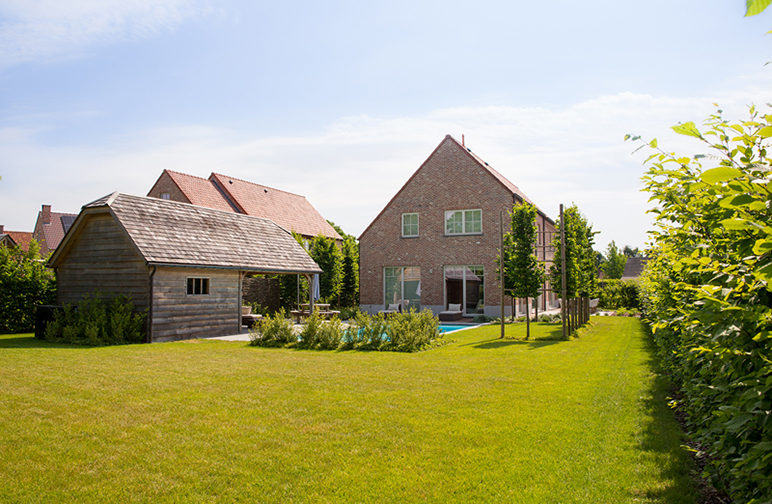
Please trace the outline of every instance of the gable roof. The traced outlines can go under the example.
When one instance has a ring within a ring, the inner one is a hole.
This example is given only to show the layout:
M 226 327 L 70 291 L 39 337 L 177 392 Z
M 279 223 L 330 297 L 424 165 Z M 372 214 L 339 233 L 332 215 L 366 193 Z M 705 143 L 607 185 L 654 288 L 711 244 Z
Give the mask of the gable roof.
M 54 268 L 63 260 L 70 243 L 91 214 L 109 212 L 120 225 L 142 259 L 148 266 L 179 266 L 209 268 L 234 269 L 267 273 L 322 273 L 321 269 L 289 232 L 269 220 L 172 201 L 131 195 L 116 192 L 84 206 L 70 232 L 49 261 Z
M 370 228 L 391 205 L 392 203 L 417 175 L 421 170 L 432 158 L 443 145 L 449 143 L 455 148 L 462 150 L 467 157 L 487 172 L 505 188 L 513 197 L 531 204 L 536 208 L 538 213 L 553 224 L 553 221 L 515 185 L 500 173 L 494 169 L 485 161 L 455 139 L 448 133 L 440 143 L 400 189 L 389 201 L 381 211 L 371 222 L 365 230 L 360 234 L 360 238 L 365 235 Z
M 304 196 L 276 189 L 216 173 L 212 173 L 209 179 L 221 189 L 245 214 L 270 219 L 285 228 L 305 236 L 313 237 L 320 234 L 338 240 L 343 239 L 308 201 Z
M 75 220 L 78 214 L 55 212 L 50 211 L 50 206 L 44 205 L 44 209 L 48 208 L 48 212 L 43 211 L 39 211 L 34 231 L 33 236 L 39 243 L 41 247 L 41 254 L 45 254 L 56 249 Z M 49 221 L 45 222 L 45 216 L 46 212 L 49 216 Z
M 284 191 L 221 174 L 213 173 L 207 179 L 168 170 L 164 170 L 156 185 L 166 176 L 177 186 L 188 202 L 194 205 L 269 219 L 286 229 L 311 238 L 320 234 L 336 240 L 343 239 L 304 196 Z M 156 186 L 154 185 L 148 195 L 152 194 Z
M 627 280 L 636 279 L 640 276 L 644 269 L 649 259 L 650 258 L 644 257 L 628 257 L 626 261 L 623 274 L 621 278 L 623 280 Z
M 24 252 L 28 251 L 32 238 L 32 232 L 10 231 L 5 230 L 0 236 L 0 241 L 10 240 L 13 246 L 19 246 Z
M 210 180 L 195 176 L 169 170 L 164 170 L 164 173 L 173 181 L 188 200 L 188 202 L 194 205 L 231 212 L 237 211 L 236 207 L 226 198 L 224 194 L 213 185 Z

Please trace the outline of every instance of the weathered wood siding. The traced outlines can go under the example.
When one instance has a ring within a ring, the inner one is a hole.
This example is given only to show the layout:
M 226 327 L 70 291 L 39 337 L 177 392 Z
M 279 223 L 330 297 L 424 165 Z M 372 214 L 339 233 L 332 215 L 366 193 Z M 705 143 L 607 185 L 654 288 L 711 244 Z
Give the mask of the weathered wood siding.
M 153 279 L 153 319 L 152 338 L 153 342 L 237 334 L 241 331 L 239 279 L 239 272 L 231 270 L 201 269 L 169 267 L 159 267 Z M 187 281 L 188 277 L 201 278 L 209 278 L 209 295 L 187 295 Z
M 124 294 L 131 297 L 137 310 L 142 310 L 148 307 L 149 286 L 149 270 L 111 215 L 106 213 L 89 216 L 80 232 L 65 255 L 64 259 L 57 269 L 57 304 L 76 303 L 84 297 L 97 291 L 109 297 L 119 294 Z

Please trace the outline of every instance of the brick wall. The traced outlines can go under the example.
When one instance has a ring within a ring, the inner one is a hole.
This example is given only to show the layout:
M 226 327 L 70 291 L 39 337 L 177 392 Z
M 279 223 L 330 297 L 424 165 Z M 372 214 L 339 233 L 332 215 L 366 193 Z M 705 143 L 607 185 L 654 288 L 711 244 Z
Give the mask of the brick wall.
M 242 290 L 242 297 L 245 302 L 257 303 L 264 307 L 266 307 L 271 311 L 278 311 L 280 307 L 280 285 L 279 280 L 275 278 L 253 277 L 245 277 L 243 281 Z
M 508 221 L 507 213 L 513 203 L 513 193 L 452 139 L 447 137 L 360 237 L 360 302 L 364 308 L 370 305 L 383 305 L 383 268 L 395 266 L 417 266 L 421 268 L 421 305 L 437 312 L 445 307 L 444 265 L 483 265 L 485 274 L 485 297 L 486 313 L 499 314 L 500 288 L 496 272 L 496 261 L 499 245 L 500 213 L 504 212 L 505 226 Z M 482 209 L 482 235 L 445 236 L 445 211 Z M 401 217 L 402 213 L 419 213 L 419 236 L 415 238 L 402 238 Z
M 185 203 L 191 203 L 189 199 L 184 194 L 165 171 L 164 171 L 147 195 L 148 196 L 157 198 L 161 198 L 161 194 L 166 193 L 170 193 L 170 200 Z

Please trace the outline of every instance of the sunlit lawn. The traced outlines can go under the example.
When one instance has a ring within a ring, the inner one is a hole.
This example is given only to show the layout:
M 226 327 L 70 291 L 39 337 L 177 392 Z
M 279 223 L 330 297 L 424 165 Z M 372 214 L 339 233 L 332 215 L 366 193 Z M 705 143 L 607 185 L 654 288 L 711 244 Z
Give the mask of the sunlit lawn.
M 250 347 L 245 343 L 205 341 L 99 348 L 78 348 L 39 342 L 30 336 L 0 335 L 0 502 L 498 502 L 529 503 L 694 502 L 689 460 L 680 445 L 678 430 L 666 406 L 664 382 L 654 373 L 651 351 L 636 319 L 603 318 L 579 339 L 563 341 L 498 340 L 498 325 L 451 334 L 456 343 L 418 354 L 304 351 Z M 532 338 L 544 337 L 561 326 L 532 325 Z M 508 326 L 509 336 L 523 337 L 525 324 Z

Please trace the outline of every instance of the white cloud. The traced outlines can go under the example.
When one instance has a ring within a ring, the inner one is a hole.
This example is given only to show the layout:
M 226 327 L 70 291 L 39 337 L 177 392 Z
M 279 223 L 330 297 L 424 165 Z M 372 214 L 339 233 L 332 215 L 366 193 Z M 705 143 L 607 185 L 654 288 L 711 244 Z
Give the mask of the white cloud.
M 640 181 L 647 150 L 631 155 L 636 145 L 622 141 L 626 133 L 643 134 L 646 139 L 658 137 L 663 148 L 690 155 L 703 149 L 694 139 L 678 136 L 668 128 L 680 121 L 700 121 L 714 111 L 712 99 L 657 97 L 622 92 L 562 108 L 473 107 L 447 108 L 421 116 L 388 118 L 361 116 L 343 118 L 314 135 L 254 138 L 247 133 L 201 126 L 173 126 L 153 129 L 118 138 L 106 146 L 51 147 L 38 142 L 35 130 L 0 129 L 0 146 L 7 169 L 0 184 L 0 218 L 9 230 L 31 229 L 40 204 L 52 204 L 58 211 L 77 211 L 80 206 L 115 190 L 145 195 L 164 168 L 206 177 L 213 171 L 305 195 L 324 216 L 342 226 L 347 233 L 359 235 L 448 133 L 460 140 L 464 133 L 466 145 L 519 187 L 550 216 L 557 217 L 559 203 L 576 203 L 601 234 L 596 239 L 596 248 L 602 249 L 613 239 L 619 245 L 643 246 L 651 220 L 644 211 L 650 207 Z M 745 94 L 718 96 L 730 119 L 745 119 Z
M 118 42 L 137 40 L 152 36 L 160 32 L 173 29 L 185 19 L 203 13 L 204 9 L 195 4 L 195 0 L 4 0 L 0 5 L 0 68 L 26 62 L 44 62 L 75 57 L 82 54 L 90 48 Z

